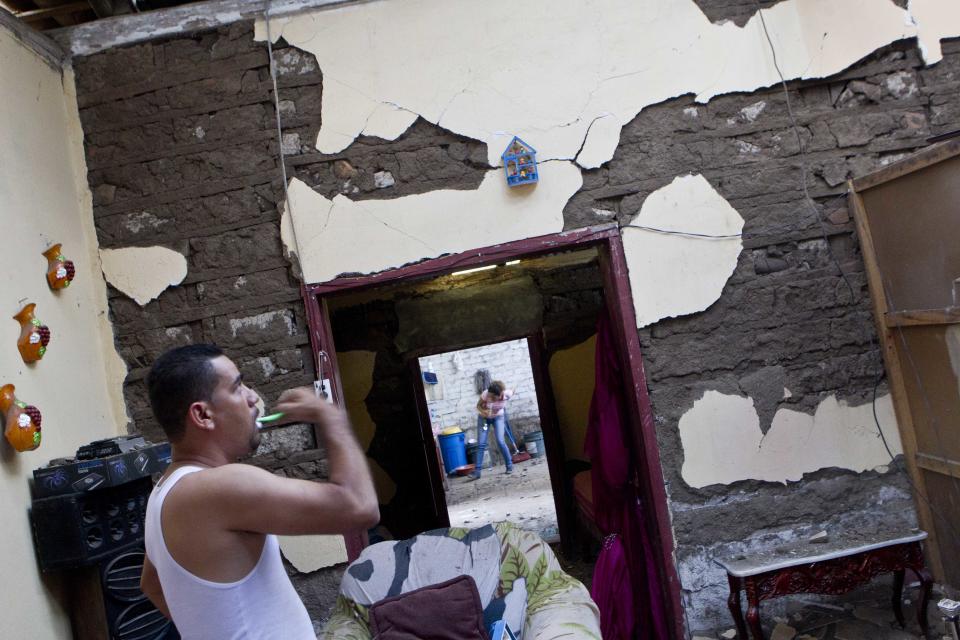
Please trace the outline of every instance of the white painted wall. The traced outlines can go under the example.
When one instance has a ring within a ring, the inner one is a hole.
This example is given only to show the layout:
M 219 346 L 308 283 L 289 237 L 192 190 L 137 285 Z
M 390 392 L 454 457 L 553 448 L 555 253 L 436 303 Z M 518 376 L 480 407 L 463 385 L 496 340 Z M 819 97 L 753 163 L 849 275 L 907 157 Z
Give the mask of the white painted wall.
M 640 210 L 622 231 L 625 256 L 627 260 L 638 327 L 643 327 L 665 318 L 693 313 L 706 309 L 720 297 L 724 285 L 736 267 L 742 244 L 740 236 L 745 220 L 701 175 L 678 176 L 672 183 L 653 192 L 645 200 Z M 698 233 L 708 237 L 685 235 L 690 232 Z
M 35 451 L 18 454 L 4 441 L 0 444 L 0 537 L 4 544 L 0 572 L 4 577 L 0 631 L 1 638 L 61 639 L 71 637 L 69 622 L 56 594 L 57 579 L 42 579 L 38 570 L 27 515 L 30 499 L 27 480 L 33 470 L 53 458 L 73 455 L 79 445 L 124 432 L 126 418 L 121 389 L 126 369 L 113 348 L 112 332 L 107 319 L 106 288 L 101 275 L 76 102 L 72 73 L 59 74 L 4 29 L 0 29 L 0 218 L 4 241 L 0 259 L 0 306 L 4 319 L 0 323 L 0 384 L 13 383 L 20 398 L 38 407 L 43 414 L 41 446 Z M 46 356 L 37 364 L 24 365 L 16 348 L 20 326 L 10 319 L 27 302 L 36 302 L 38 317 L 50 327 L 52 336 Z M 76 278 L 69 287 L 54 294 L 45 283 L 46 260 L 40 253 L 55 242 L 63 242 L 63 254 L 76 264 Z
M 423 259 L 500 243 L 559 232 L 563 227 L 562 207 L 583 186 L 580 171 L 570 162 L 551 162 L 539 165 L 541 184 L 511 188 L 507 186 L 502 169 L 489 171 L 476 191 L 440 190 L 388 200 L 353 201 L 342 195 L 329 199 L 315 192 L 298 179 L 291 180 L 281 231 L 286 250 L 298 255 L 304 278 L 307 282 L 324 282 L 346 272 L 373 273 Z
M 501 380 L 517 393 L 506 406 L 517 439 L 523 438 L 517 431 L 525 432 L 538 429 L 539 417 L 535 388 L 526 339 L 511 341 L 420 358 L 420 366 L 423 371 L 431 370 L 438 375 L 440 389 L 428 391 L 428 402 L 433 430 L 437 433 L 447 427 L 457 425 L 467 432 L 467 439 L 476 438 L 476 404 L 479 397 L 475 390 L 474 376 L 478 369 L 489 369 L 492 380 Z M 439 391 L 442 399 L 430 400 L 431 394 L 435 396 Z
M 684 453 L 682 476 L 687 483 L 698 488 L 716 484 L 726 484 L 749 479 L 783 482 L 801 480 L 803 474 L 825 468 L 836 467 L 860 472 L 880 467 L 883 471 L 891 461 L 878 432 L 871 403 L 853 406 L 832 396 L 824 398 L 813 415 L 785 408 L 778 410 L 767 433 L 762 433 L 757 412 L 751 398 L 708 391 L 678 421 Z M 893 455 L 903 453 L 890 395 L 877 398 L 877 416 Z
M 338 10 L 272 19 L 270 35 L 314 54 L 324 75 L 323 123 L 315 145 L 322 153 L 338 153 L 362 134 L 394 139 L 419 117 L 460 134 L 487 143 L 489 163 L 496 167 L 511 136 L 518 135 L 539 150 L 541 159 L 575 160 L 583 167 L 598 167 L 613 156 L 621 128 L 646 106 L 690 92 L 703 102 L 717 95 L 774 85 L 780 80 L 757 14 L 743 26 L 711 23 L 692 0 L 599 0 L 591 3 L 578 0 L 490 0 L 480 3 L 438 3 L 433 0 L 390 0 L 353 5 Z M 906 11 L 885 0 L 787 0 L 762 11 L 777 50 L 777 63 L 787 79 L 824 77 L 840 71 L 880 47 L 901 39 L 919 36 L 927 62 L 939 60 L 939 38 L 960 35 L 960 9 L 954 0 L 912 0 Z M 256 26 L 258 39 L 267 39 L 266 24 L 261 19 Z M 357 43 L 363 43 L 363 55 L 356 55 Z
M 178 285 L 187 276 L 187 260 L 182 254 L 161 246 L 151 247 L 131 247 L 116 249 L 100 249 L 100 257 L 103 274 L 107 281 L 120 292 L 135 300 L 141 307 L 156 298 L 168 287 Z

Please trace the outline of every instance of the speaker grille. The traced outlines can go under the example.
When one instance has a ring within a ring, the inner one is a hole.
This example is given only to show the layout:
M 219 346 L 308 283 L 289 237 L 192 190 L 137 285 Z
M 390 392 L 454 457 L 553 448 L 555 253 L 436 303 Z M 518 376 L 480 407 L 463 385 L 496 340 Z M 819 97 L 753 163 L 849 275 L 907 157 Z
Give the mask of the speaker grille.
M 117 618 L 114 624 L 114 633 L 113 637 L 117 640 L 159 640 L 166 638 L 172 624 L 167 618 L 148 601 L 142 601 L 130 605 L 123 610 Z
M 157 640 L 170 637 L 168 634 L 173 624 L 158 610 L 152 604 L 139 589 L 145 554 L 143 550 L 134 550 L 117 555 L 104 566 L 101 574 L 103 590 L 108 597 L 126 604 L 114 620 L 112 638 L 116 640 Z

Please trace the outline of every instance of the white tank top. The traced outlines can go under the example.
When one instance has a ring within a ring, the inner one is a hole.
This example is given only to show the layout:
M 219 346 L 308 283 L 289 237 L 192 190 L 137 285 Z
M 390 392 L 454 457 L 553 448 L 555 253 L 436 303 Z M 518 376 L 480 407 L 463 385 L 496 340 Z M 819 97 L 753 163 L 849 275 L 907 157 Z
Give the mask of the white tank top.
M 197 466 L 185 466 L 175 470 L 154 488 L 148 503 L 145 520 L 145 544 L 147 556 L 156 568 L 166 601 L 175 624 L 183 640 L 315 640 L 316 636 L 306 609 L 292 585 L 281 561 L 278 539 L 275 535 L 267 535 L 259 561 L 250 573 L 236 582 L 225 583 L 209 581 L 196 576 L 177 563 L 167 549 L 161 529 L 161 512 L 165 496 L 183 476 L 204 469 Z

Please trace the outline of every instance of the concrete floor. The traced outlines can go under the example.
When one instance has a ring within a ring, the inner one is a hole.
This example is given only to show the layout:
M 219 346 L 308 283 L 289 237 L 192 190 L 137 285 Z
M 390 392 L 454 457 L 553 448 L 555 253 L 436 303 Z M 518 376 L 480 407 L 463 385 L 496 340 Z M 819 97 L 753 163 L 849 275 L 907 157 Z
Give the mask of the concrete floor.
M 446 498 L 451 526 L 474 528 L 497 521 L 508 520 L 526 529 L 539 533 L 542 538 L 551 543 L 559 540 L 555 507 L 546 458 L 535 458 L 515 465 L 513 474 L 505 475 L 503 465 L 484 470 L 479 480 L 471 481 L 464 477 L 449 478 Z

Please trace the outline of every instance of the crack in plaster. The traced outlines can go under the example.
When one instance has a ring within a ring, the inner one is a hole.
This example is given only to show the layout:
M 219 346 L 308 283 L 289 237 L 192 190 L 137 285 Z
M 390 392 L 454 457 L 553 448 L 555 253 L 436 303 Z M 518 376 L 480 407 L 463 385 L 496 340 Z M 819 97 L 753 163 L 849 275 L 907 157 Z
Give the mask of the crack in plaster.
M 622 233 L 638 327 L 643 327 L 665 318 L 703 311 L 719 298 L 726 282 L 735 269 L 742 246 L 741 238 L 703 238 L 668 234 L 625 226 Z M 699 174 L 676 177 L 670 184 L 650 194 L 630 223 L 676 233 L 693 231 L 718 236 L 741 234 L 744 221 L 737 211 Z
M 681 476 L 691 486 L 697 488 L 746 480 L 758 480 L 784 483 L 801 480 L 804 474 L 825 468 L 834 467 L 861 472 L 886 466 L 891 461 L 876 429 L 871 403 L 853 406 L 831 395 L 822 400 L 813 415 L 787 408 L 778 408 L 768 433 L 761 433 L 758 413 L 751 398 L 709 390 L 680 418 L 678 427 L 684 454 Z M 877 414 L 882 425 L 896 424 L 891 398 L 888 394 L 877 398 Z M 893 454 L 903 453 L 896 429 L 884 429 Z
M 582 185 L 580 171 L 570 162 L 545 162 L 540 165 L 541 180 L 550 183 L 550 188 L 542 189 L 537 185 L 515 188 L 506 186 L 502 169 L 489 170 L 476 190 L 440 190 L 386 200 L 353 201 L 341 194 L 329 199 L 297 179 L 292 179 L 281 225 L 281 237 L 287 252 L 297 255 L 305 282 L 325 282 L 343 273 L 371 273 L 446 254 L 563 231 L 563 206 Z
M 273 20 L 271 34 L 313 54 L 326 77 L 334 81 L 324 95 L 317 150 L 337 154 L 354 141 L 377 106 L 388 102 L 453 132 L 487 143 L 489 165 L 498 166 L 500 152 L 514 133 L 534 145 L 544 159 L 575 159 L 584 168 L 597 168 L 612 157 L 621 128 L 647 106 L 690 92 L 702 103 L 719 94 L 754 90 L 780 83 L 757 13 L 741 28 L 732 23 L 712 24 L 692 0 L 658 0 L 640 4 L 627 0 L 601 0 L 595 6 L 574 0 L 533 0 L 523 4 L 494 0 L 467 9 L 456 3 L 438 4 L 423 0 L 376 2 Z M 927 64 L 940 60 L 939 39 L 960 35 L 960 4 L 949 0 L 912 0 L 905 11 L 887 0 L 786 0 L 763 10 L 786 79 L 823 77 L 836 73 L 888 43 L 916 36 Z M 420 16 L 428 13 L 445 29 L 427 34 Z M 371 49 L 362 56 L 343 55 L 359 41 L 368 43 Z M 613 116 L 605 126 L 588 131 L 588 123 L 607 113 Z M 256 38 L 265 39 L 263 19 L 256 23 Z M 376 30 L 378 24 L 390 24 L 390 31 Z M 577 39 L 562 36 L 577 31 Z M 641 27 L 648 36 L 638 38 Z M 534 23 L 538 29 L 521 29 Z

